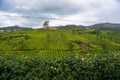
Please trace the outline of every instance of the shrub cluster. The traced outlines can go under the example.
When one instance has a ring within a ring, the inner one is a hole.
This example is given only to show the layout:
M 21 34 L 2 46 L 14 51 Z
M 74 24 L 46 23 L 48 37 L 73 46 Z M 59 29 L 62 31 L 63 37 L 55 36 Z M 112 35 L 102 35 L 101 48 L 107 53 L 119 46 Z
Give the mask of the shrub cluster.
M 20 58 L 16 58 L 11 56 L 3 57 L 5 56 L 0 56 L 0 80 L 120 80 L 120 55 L 118 54 L 102 54 L 98 55 L 95 55 L 88 58 L 84 57 L 71 56 L 60 60 L 56 60 L 52 62 L 53 61 L 44 61 L 38 58 L 34 58 L 34 59 L 26 57 Z

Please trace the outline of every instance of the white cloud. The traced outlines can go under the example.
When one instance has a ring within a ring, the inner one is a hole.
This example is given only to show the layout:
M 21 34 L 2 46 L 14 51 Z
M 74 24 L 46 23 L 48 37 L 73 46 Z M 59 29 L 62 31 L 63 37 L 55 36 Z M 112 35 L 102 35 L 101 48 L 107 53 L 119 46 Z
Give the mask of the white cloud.
M 1 12 L 0 10 L 0 18 L 1 16 L 0 22 L 0 26 L 6 26 L 4 27 L 9 26 L 18 25 L 25 26 L 26 23 L 30 24 L 31 21 L 28 20 L 20 17 L 18 17 L 23 15 L 17 13 L 13 13 L 7 12 L 9 13 L 5 12 Z
M 98 22 L 120 22 L 120 17 L 119 12 L 120 14 L 119 6 L 120 8 L 120 2 L 119 4 L 118 0 L 111 0 L 107 1 L 103 0 L 58 0 L 31 0 L 12 0 L 12 3 L 11 0 L 4 0 L 3 8 L 5 9 L 1 10 L 0 11 L 0 16 L 1 14 L 3 15 L 8 14 L 6 15 L 24 16 L 39 17 L 38 19 L 31 18 L 21 18 L 13 19 L 9 18 L 5 19 L 1 19 L 0 24 L 1 25 L 12 25 L 16 24 L 24 26 L 31 26 L 33 27 L 42 25 L 43 21 L 48 20 L 47 18 L 57 18 L 62 20 L 57 20 L 49 19 L 51 20 L 50 23 L 51 26 L 56 25 L 74 24 L 79 24 L 90 25 Z M 6 5 L 10 6 L 6 8 L 5 5 Z M 44 17 L 46 19 L 39 19 Z

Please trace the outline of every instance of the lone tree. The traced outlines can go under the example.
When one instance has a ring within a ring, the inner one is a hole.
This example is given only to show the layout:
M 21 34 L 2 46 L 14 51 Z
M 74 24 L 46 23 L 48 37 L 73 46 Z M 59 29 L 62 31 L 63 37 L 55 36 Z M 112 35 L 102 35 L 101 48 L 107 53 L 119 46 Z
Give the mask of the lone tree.
M 49 27 L 49 21 L 45 21 L 43 24 L 44 27 L 47 28 Z

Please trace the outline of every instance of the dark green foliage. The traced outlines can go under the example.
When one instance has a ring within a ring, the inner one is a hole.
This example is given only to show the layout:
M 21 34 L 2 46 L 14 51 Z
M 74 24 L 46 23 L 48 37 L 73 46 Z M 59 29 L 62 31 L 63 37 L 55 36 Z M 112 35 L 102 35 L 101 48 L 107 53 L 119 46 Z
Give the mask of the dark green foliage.
M 60 26 L 57 28 L 62 29 L 85 29 L 87 27 L 80 25 L 76 25 L 72 24 L 70 25 Z
M 47 28 L 49 25 L 49 21 L 45 21 L 43 24 L 43 26 Z
M 53 62 L 49 61 L 44 61 L 38 58 L 30 58 L 26 56 L 27 57 L 17 58 L 17 54 L 12 54 L 7 56 L 1 55 L 0 58 L 0 80 L 35 80 L 33 79 L 40 80 L 119 80 L 120 78 L 120 55 L 118 54 L 101 54 L 88 57 L 90 58 L 82 57 L 72 56 L 66 57 L 60 60 L 54 60 Z
M 26 34 L 26 35 L 23 37 L 27 40 L 32 38 L 30 36 Z

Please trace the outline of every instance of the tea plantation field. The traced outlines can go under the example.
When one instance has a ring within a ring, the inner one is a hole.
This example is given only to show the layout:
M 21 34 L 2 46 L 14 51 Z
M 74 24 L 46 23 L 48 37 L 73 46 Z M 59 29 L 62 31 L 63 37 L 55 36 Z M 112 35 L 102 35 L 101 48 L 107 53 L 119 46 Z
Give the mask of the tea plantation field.
M 120 33 L 112 31 L 113 30 L 105 30 L 85 29 L 36 29 L 34 30 L 26 30 L 12 31 L 0 32 L 0 80 L 120 80 Z

